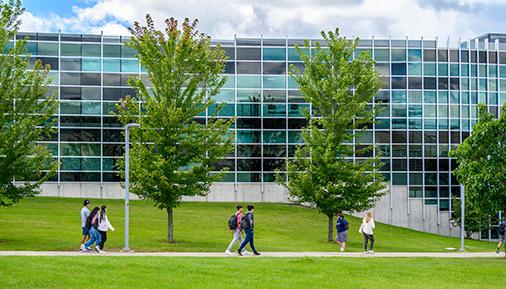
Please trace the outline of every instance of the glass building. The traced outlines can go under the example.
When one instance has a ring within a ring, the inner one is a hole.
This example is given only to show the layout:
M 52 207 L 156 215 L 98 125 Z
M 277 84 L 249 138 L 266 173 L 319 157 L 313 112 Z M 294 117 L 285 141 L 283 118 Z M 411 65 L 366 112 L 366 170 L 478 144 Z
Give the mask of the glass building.
M 390 193 L 378 206 L 378 218 L 387 222 L 421 230 L 451 235 L 459 231 L 450 225 L 452 206 L 451 198 L 460 196 L 460 185 L 451 173 L 457 164 L 448 155 L 448 151 L 468 137 L 477 117 L 477 104 L 486 104 L 489 111 L 497 115 L 501 104 L 506 101 L 506 43 L 502 42 L 506 35 L 486 34 L 478 38 L 441 46 L 437 39 L 362 39 L 355 55 L 367 50 L 376 61 L 376 68 L 382 82 L 382 87 L 371 105 L 384 107 L 375 124 L 361 137 L 362 144 L 376 144 L 383 157 L 383 174 L 390 183 Z M 127 84 L 128 77 L 139 75 L 148 83 L 145 72 L 135 57 L 136 51 L 122 44 L 129 38 L 118 36 L 38 33 L 18 33 L 17 39 L 29 38 L 27 48 L 33 60 L 38 59 L 51 66 L 52 91 L 56 91 L 60 102 L 58 114 L 58 133 L 44 142 L 60 162 L 58 173 L 44 188 L 46 195 L 83 196 L 100 192 L 100 197 L 121 196 L 120 180 L 115 171 L 115 162 L 123 153 L 122 127 L 111 114 L 119 98 L 135 93 Z M 218 114 L 222 117 L 237 117 L 234 127 L 236 138 L 235 152 L 216 167 L 229 167 L 229 172 L 220 184 L 216 184 L 211 200 L 237 200 L 287 201 L 286 193 L 279 195 L 280 188 L 273 183 L 276 169 L 284 170 L 284 160 L 293 156 L 297 145 L 302 144 L 300 131 L 307 124 L 300 112 L 311 105 L 304 102 L 295 82 L 287 73 L 291 65 L 304 69 L 294 46 L 304 44 L 302 39 L 238 38 L 219 42 L 228 56 L 225 72 L 229 79 L 217 97 L 216 102 L 226 102 L 224 109 Z M 494 238 L 496 233 L 492 230 L 481 234 L 485 238 Z M 262 195 L 259 199 L 253 196 L 255 189 Z M 355 159 L 366 158 L 371 155 L 356 155 Z M 202 116 L 199 121 L 206 122 L 206 117 Z M 106 186 L 109 193 L 101 193 Z

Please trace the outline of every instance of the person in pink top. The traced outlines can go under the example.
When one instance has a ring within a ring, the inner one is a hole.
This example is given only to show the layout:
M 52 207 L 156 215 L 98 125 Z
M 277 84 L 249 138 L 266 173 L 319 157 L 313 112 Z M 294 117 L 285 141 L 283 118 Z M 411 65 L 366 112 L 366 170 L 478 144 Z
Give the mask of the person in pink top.
M 237 242 L 241 244 L 243 239 L 242 237 L 242 233 L 241 222 L 243 215 L 243 206 L 241 205 L 237 205 L 236 209 L 237 209 L 236 213 L 230 218 L 229 223 L 229 231 L 233 231 L 234 234 L 233 239 L 226 250 L 225 253 L 229 255 L 231 254 L 231 250 L 234 244 Z

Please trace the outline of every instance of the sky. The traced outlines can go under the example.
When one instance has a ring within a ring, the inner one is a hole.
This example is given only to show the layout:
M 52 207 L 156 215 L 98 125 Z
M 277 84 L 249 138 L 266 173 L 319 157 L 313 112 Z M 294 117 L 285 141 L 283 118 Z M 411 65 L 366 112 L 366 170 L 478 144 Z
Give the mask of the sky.
M 54 32 L 59 30 L 63 32 L 93 34 L 102 32 L 106 35 L 130 35 L 127 29 L 135 20 L 145 24 L 144 16 L 148 13 L 154 18 L 158 28 L 163 29 L 163 20 L 172 16 L 178 19 L 190 18 L 199 20 L 199 30 L 217 39 L 233 39 L 234 35 L 238 37 L 299 37 L 318 37 L 321 30 L 333 30 L 338 26 L 343 36 L 403 38 L 446 39 L 450 37 L 450 42 L 457 42 L 460 36 L 463 41 L 488 32 L 506 33 L 506 0 L 272 0 L 266 1 L 256 0 L 66 0 L 23 0 L 26 11 L 22 17 L 21 31 Z

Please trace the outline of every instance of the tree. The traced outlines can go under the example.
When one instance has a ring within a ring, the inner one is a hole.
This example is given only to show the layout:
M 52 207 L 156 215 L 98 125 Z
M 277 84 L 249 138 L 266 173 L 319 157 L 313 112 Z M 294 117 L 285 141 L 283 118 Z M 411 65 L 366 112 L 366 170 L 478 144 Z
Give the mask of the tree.
M 455 149 L 449 152 L 449 156 L 456 158 L 458 166 L 453 172 L 459 182 L 465 186 L 465 200 L 473 205 L 478 210 L 485 214 L 491 215 L 505 210 L 506 206 L 506 104 L 504 104 L 501 111 L 500 117 L 496 118 L 493 114 L 487 112 L 484 105 L 479 105 L 478 122 L 474 127 L 471 135 L 467 138 Z
M 484 229 L 489 229 L 490 215 L 482 212 L 475 207 L 473 203 L 469 202 L 465 202 L 465 224 L 464 228 L 465 230 L 466 238 L 471 238 L 473 233 L 482 231 Z M 461 226 L 461 206 L 460 199 L 454 198 L 453 201 L 453 211 L 452 222 L 454 226 Z
M 57 162 L 52 160 L 52 155 L 46 147 L 36 142 L 50 135 L 54 132 L 52 126 L 55 120 L 50 117 L 57 111 L 57 104 L 54 94 L 48 96 L 47 89 L 50 81 L 47 77 L 49 67 L 43 67 L 40 61 L 36 61 L 33 67 L 30 66 L 29 55 L 26 55 L 26 40 L 19 40 L 12 43 L 21 23 L 19 17 L 24 11 L 19 0 L 15 1 L 12 0 L 4 3 L 0 2 L 0 54 L 0 106 L 0 206 L 10 206 L 18 202 L 23 198 L 34 196 L 39 193 L 39 185 L 48 179 L 57 170 Z
M 183 196 L 202 196 L 206 195 L 212 182 L 220 180 L 223 170 L 216 174 L 212 174 L 213 166 L 231 152 L 233 136 L 228 130 L 234 119 L 221 119 L 216 116 L 224 104 L 216 105 L 212 97 L 218 93 L 227 79 L 220 74 L 224 71 L 225 52 L 218 46 L 212 49 L 210 37 L 196 31 L 197 20 L 191 22 L 185 19 L 180 30 L 176 20 L 172 18 L 165 20 L 166 28 L 163 32 L 155 29 L 153 20 L 147 15 L 147 26 L 142 26 L 136 21 L 130 31 L 134 36 L 129 45 L 137 50 L 137 55 L 143 67 L 147 70 L 151 87 L 147 87 L 140 78 L 132 78 L 129 82 L 136 92 L 136 96 L 122 99 L 121 104 L 117 105 L 119 118 L 122 124 L 133 122 L 140 123 L 141 129 L 132 130 L 131 173 L 131 191 L 142 198 L 153 200 L 159 209 L 166 209 L 168 218 L 168 241 L 174 241 L 173 230 L 173 208 L 180 204 Z M 203 122 L 196 121 L 196 117 L 205 115 L 208 108 L 210 116 Z M 142 110 L 138 104 L 142 102 Z
M 353 53 L 358 43 L 358 39 L 350 40 L 339 37 L 339 32 L 337 28 L 335 32 L 322 33 L 324 42 L 328 48 L 324 48 L 317 42 L 315 47 L 310 48 L 308 40 L 305 44 L 305 49 L 296 48 L 305 65 L 303 73 L 292 66 L 290 74 L 294 77 L 306 102 L 311 103 L 315 114 L 313 118 L 308 110 L 303 112 L 309 124 L 302 133 L 305 145 L 297 147 L 294 159 L 287 161 L 287 183 L 278 174 L 278 181 L 286 186 L 290 194 L 300 202 L 312 204 L 328 217 L 328 241 L 333 239 L 333 218 L 337 213 L 362 211 L 371 208 L 383 194 L 381 191 L 384 187 L 382 176 L 376 171 L 380 164 L 378 157 L 372 157 L 372 147 L 360 145 L 360 137 L 373 120 L 375 113 L 369 104 L 379 89 L 380 83 L 374 68 L 374 62 L 369 55 L 363 54 L 352 60 Z M 354 152 L 356 156 L 367 156 L 368 158 L 353 161 Z M 355 146 L 350 145 L 355 139 Z

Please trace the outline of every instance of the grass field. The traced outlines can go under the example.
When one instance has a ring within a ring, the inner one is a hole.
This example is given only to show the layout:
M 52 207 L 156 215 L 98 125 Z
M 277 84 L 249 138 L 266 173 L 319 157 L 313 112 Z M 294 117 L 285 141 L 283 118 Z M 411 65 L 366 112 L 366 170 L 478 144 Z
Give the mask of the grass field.
M 175 209 L 175 243 L 166 243 L 166 212 L 154 207 L 152 203 L 145 201 L 132 201 L 130 207 L 130 245 L 133 250 L 142 251 L 224 251 L 233 236 L 227 232 L 226 220 L 233 213 L 235 204 L 227 203 L 188 203 Z M 46 198 L 39 197 L 24 200 L 16 206 L 8 208 L 0 208 L 0 250 L 77 250 L 81 232 L 80 219 L 81 199 L 57 198 Z M 312 209 L 286 205 L 261 203 L 256 205 L 255 218 L 255 243 L 258 251 L 337 251 L 337 244 L 326 242 L 326 229 L 327 221 L 325 216 Z M 459 248 L 459 239 L 440 236 L 382 224 L 378 224 L 375 232 L 376 242 L 375 251 L 385 252 L 389 251 L 410 252 L 445 252 L 447 247 Z M 117 230 L 109 233 L 109 238 L 105 249 L 111 251 L 120 250 L 123 246 L 123 202 L 119 200 L 92 200 L 92 206 L 108 205 L 110 221 Z M 349 251 L 361 251 L 362 236 L 358 233 L 359 219 L 350 217 Z M 494 251 L 495 244 L 487 242 L 468 240 L 465 247 L 469 251 Z
M 505 262 L 499 259 L 441 259 L 419 258 L 309 258 L 176 258 L 150 257 L 108 257 L 83 256 L 79 257 L 0 257 L 0 288 L 231 288 L 354 288 L 461 288 L 505 288 L 506 281 Z

